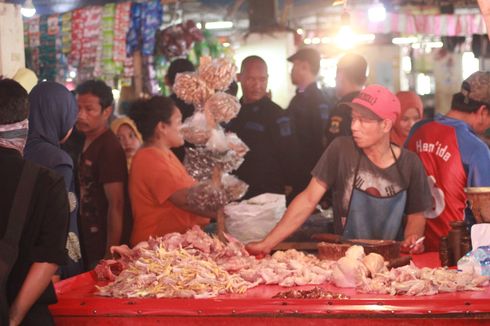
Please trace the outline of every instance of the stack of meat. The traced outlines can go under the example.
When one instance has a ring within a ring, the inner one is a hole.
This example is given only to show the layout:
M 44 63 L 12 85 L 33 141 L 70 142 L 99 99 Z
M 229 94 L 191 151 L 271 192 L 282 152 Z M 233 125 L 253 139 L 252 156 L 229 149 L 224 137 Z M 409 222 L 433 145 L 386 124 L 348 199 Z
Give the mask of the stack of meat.
M 345 287 L 356 288 L 358 292 L 383 294 L 426 295 L 447 292 L 478 290 L 489 284 L 489 277 L 468 273 L 463 273 L 443 268 L 432 269 L 426 268 L 419 269 L 414 264 L 389 270 L 386 263 L 380 255 L 372 253 L 366 256 L 361 246 L 353 246 L 347 250 L 346 255 L 337 261 L 320 260 L 313 256 L 295 250 L 277 251 L 272 255 L 259 260 L 248 254 L 241 243 L 229 236 L 227 245 L 203 232 L 199 227 L 195 227 L 184 234 L 172 233 L 163 237 L 142 242 L 132 249 L 124 246 L 110 248 L 122 257 L 117 260 L 103 261 L 95 270 L 100 280 L 113 281 L 106 286 L 98 287 L 99 295 L 118 297 L 212 297 L 226 293 L 241 293 L 260 284 L 277 284 L 287 287 L 326 283 L 330 282 L 340 288 Z
M 229 236 L 226 246 L 216 238 L 211 237 L 196 226 L 185 234 L 173 233 L 138 244 L 135 248 L 131 249 L 126 246 L 113 247 L 111 251 L 120 255 L 121 259 L 104 261 L 96 267 L 95 272 L 100 280 L 114 281 L 104 287 L 98 287 L 98 295 L 117 297 L 212 297 L 225 293 L 241 293 L 260 284 L 279 284 L 285 286 L 312 284 L 320 284 L 329 280 L 331 273 L 330 266 L 332 262 L 319 260 L 313 256 L 293 250 L 276 253 L 261 260 L 249 255 L 242 244 Z
M 482 290 L 482 286 L 489 286 L 489 278 L 471 273 L 463 273 L 445 268 L 418 268 L 412 263 L 409 265 L 389 270 L 386 266 L 387 264 L 379 254 L 371 253 L 366 256 L 362 246 L 352 246 L 346 252 L 345 256 L 340 259 L 333 265 L 332 282 L 339 287 L 347 287 L 356 288 L 358 292 L 395 295 L 398 294 L 417 296 L 430 295 L 447 292 L 468 291 L 475 291 Z

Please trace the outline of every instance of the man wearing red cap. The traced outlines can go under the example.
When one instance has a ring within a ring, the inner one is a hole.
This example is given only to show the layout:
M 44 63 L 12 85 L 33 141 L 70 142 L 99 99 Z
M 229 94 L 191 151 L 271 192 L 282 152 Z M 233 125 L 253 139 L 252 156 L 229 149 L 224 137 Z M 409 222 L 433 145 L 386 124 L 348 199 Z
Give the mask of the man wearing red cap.
M 376 84 L 366 87 L 351 103 L 346 103 L 352 110 L 352 136 L 337 137 L 326 150 L 313 170 L 311 181 L 305 190 L 294 199 L 282 219 L 262 242 L 248 244 L 247 248 L 251 254 L 265 254 L 299 227 L 307 218 L 315 208 L 318 202 L 329 188 L 333 190 L 334 225 L 336 233 L 342 234 L 345 239 L 374 239 L 403 240 L 401 248 L 414 253 L 423 251 L 423 244 L 415 242 L 424 234 L 425 219 L 422 212 L 431 206 L 431 198 L 424 169 L 417 155 L 390 143 L 390 134 L 393 124 L 400 112 L 400 104 L 396 96 L 387 89 Z

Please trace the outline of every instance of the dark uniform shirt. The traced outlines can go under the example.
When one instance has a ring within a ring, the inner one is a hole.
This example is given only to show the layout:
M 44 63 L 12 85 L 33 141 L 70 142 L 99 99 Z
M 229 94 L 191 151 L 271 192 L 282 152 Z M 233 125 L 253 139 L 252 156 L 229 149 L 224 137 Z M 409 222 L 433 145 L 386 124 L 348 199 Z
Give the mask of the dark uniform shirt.
M 226 127 L 227 131 L 235 132 L 238 136 L 251 150 L 244 156 L 244 162 L 236 172 L 236 176 L 250 185 L 247 193 L 244 198 L 249 198 L 266 192 L 273 193 L 284 193 L 284 188 L 287 183 L 289 174 L 287 170 L 288 166 L 288 153 L 291 149 L 292 133 L 289 118 L 281 108 L 267 97 L 265 97 L 260 100 L 252 103 L 244 104 L 242 101 L 242 107 L 237 117 L 231 121 Z
M 37 177 L 19 245 L 19 254 L 16 262 L 10 274 L 7 284 L 7 294 L 10 304 L 15 299 L 33 262 L 45 262 L 62 265 L 66 262 L 66 252 L 65 248 L 69 218 L 69 210 L 68 197 L 63 178 L 42 167 Z M 0 230 L 0 238 L 3 238 L 7 227 L 8 219 L 11 208 L 24 163 L 23 159 L 17 151 L 12 149 L 0 148 L 0 160 L 1 164 L 0 175 Z M 52 284 L 49 284 L 27 316 L 25 320 L 31 320 L 34 309 L 44 306 L 42 313 L 49 315 L 47 305 L 57 302 Z M 38 325 L 44 324 L 42 315 L 36 315 Z
M 192 104 L 188 104 L 184 102 L 184 101 L 177 97 L 175 93 L 171 93 L 170 97 L 174 102 L 176 106 L 180 109 L 182 116 L 182 122 L 183 122 L 189 117 L 193 115 L 194 111 L 194 107 Z M 182 163 L 184 160 L 185 152 L 185 148 L 194 146 L 190 143 L 186 142 L 181 146 L 176 148 L 172 148 L 173 153 L 177 156 L 177 157 Z
M 324 135 L 324 148 L 327 148 L 334 139 L 339 136 L 348 136 L 352 135 L 351 128 L 351 109 L 347 106 L 338 104 L 345 102 L 350 102 L 360 93 L 358 91 L 347 94 L 340 99 L 337 104 L 330 113 L 330 116 L 327 122 Z
M 296 194 L 303 190 L 309 182 L 311 178 L 310 172 L 313 168 L 323 153 L 323 134 L 331 106 L 325 94 L 317 87 L 316 83 L 312 83 L 303 91 L 296 94 L 291 101 L 287 111 L 291 119 L 294 134 L 298 144 L 300 161 L 295 173 L 294 192 Z

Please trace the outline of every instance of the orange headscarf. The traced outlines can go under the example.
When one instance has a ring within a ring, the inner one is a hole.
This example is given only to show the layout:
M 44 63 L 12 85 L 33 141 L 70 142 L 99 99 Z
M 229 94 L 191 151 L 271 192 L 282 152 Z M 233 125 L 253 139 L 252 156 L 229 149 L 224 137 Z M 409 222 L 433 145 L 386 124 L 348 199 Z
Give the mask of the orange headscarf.
M 396 95 L 400 102 L 401 108 L 401 112 L 394 124 L 391 133 L 391 142 L 396 144 L 401 147 L 405 143 L 406 137 L 400 132 L 400 122 L 406 111 L 410 108 L 415 108 L 419 113 L 421 119 L 423 116 L 423 104 L 421 99 L 415 92 L 411 91 L 404 91 L 396 93 Z

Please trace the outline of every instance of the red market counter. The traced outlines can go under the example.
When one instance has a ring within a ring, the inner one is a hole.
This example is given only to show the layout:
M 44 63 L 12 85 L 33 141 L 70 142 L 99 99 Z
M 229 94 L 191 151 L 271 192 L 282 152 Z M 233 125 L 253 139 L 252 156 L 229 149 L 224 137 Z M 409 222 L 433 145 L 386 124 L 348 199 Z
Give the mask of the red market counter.
M 194 325 L 208 324 L 213 325 L 294 325 L 366 325 L 468 325 L 490 325 L 490 286 L 479 292 L 459 292 L 417 297 L 380 295 L 357 294 L 354 289 L 341 289 L 329 284 L 320 286 L 327 290 L 348 295 L 351 299 L 272 299 L 273 295 L 290 289 L 278 286 L 264 285 L 251 289 L 244 294 L 224 295 L 211 299 L 121 299 L 102 297 L 94 295 L 96 281 L 92 273 L 86 273 L 55 284 L 59 302 L 49 307 L 57 325 L 149 325 L 157 324 Z M 436 253 L 427 253 L 413 257 L 415 263 L 420 267 L 435 267 L 440 264 Z M 303 286 L 296 289 L 309 289 L 314 286 Z

